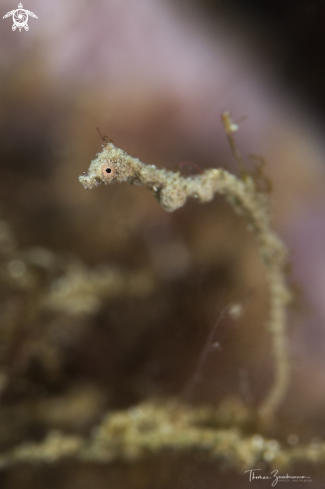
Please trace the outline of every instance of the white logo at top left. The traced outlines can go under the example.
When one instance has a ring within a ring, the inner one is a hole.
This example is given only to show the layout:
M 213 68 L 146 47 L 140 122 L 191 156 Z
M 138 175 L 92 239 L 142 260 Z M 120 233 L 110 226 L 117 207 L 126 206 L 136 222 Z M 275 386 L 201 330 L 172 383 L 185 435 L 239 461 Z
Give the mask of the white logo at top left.
M 9 12 L 5 15 L 2 17 L 5 18 L 12 16 L 13 21 L 12 30 L 14 31 L 18 28 L 20 33 L 22 28 L 23 28 L 27 31 L 29 30 L 28 21 L 28 17 L 30 16 L 37 19 L 39 18 L 32 12 L 24 9 L 23 10 L 23 6 L 20 2 L 17 9 Z

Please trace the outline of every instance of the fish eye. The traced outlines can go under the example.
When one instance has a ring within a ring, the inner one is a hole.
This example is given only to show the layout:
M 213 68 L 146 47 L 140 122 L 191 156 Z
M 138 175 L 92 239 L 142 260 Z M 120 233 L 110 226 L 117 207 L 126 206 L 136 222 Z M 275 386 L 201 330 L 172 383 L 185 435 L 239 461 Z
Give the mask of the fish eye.
M 111 181 L 115 175 L 114 166 L 112 167 L 110 163 L 111 162 L 105 162 L 107 163 L 103 165 L 101 169 L 101 173 L 105 180 L 107 181 Z

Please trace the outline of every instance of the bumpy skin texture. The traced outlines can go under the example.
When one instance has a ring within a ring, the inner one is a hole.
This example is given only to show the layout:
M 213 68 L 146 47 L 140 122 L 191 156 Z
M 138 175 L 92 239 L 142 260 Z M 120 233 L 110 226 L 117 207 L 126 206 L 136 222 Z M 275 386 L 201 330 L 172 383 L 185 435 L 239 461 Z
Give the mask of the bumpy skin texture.
M 164 169 L 159 169 L 153 165 L 145 165 L 139 160 L 130 156 L 122 150 L 117 148 L 110 142 L 99 155 L 98 153 L 97 159 L 92 161 L 87 175 L 80 176 L 79 180 L 86 189 L 90 189 L 95 187 L 102 183 L 106 184 L 127 182 L 131 184 L 146 186 L 148 189 L 153 190 L 157 199 L 164 209 L 171 212 L 181 207 L 185 204 L 187 197 L 197 198 L 201 202 L 206 202 L 212 200 L 216 191 L 220 188 L 222 194 L 221 184 L 222 176 L 225 172 L 220 169 L 214 169 L 208 170 L 201 175 L 184 178 L 177 172 L 168 171 Z M 233 177 L 229 173 L 228 176 Z
M 87 175 L 80 176 L 79 180 L 86 189 L 93 188 L 102 183 L 127 182 L 131 184 L 142 185 L 153 191 L 160 205 L 167 211 L 172 212 L 184 205 L 189 196 L 201 203 L 211 201 L 216 193 L 223 195 L 233 208 L 235 212 L 244 216 L 257 240 L 261 258 L 265 265 L 269 299 L 270 314 L 267 326 L 272 338 L 272 347 L 275 365 L 275 371 L 274 380 L 269 392 L 259 408 L 259 415 L 266 422 L 270 420 L 285 394 L 289 378 L 289 365 L 287 351 L 286 326 L 286 308 L 291 296 L 286 283 L 285 269 L 287 262 L 287 250 L 270 226 L 269 203 L 266 195 L 258 190 L 252 177 L 245 175 L 242 180 L 222 169 L 210 169 L 199 175 L 184 177 L 178 172 L 174 172 L 158 169 L 153 165 L 147 165 L 132 157 L 122 150 L 115 147 L 112 143 L 108 143 L 103 150 L 91 164 Z

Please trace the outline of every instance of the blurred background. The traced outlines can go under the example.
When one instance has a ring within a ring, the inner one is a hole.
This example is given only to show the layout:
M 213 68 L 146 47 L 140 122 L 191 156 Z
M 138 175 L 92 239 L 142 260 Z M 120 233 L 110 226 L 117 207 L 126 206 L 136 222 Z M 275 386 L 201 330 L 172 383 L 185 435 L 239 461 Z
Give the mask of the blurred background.
M 167 214 L 145 189 L 123 185 L 85 191 L 77 180 L 103 145 L 95 126 L 117 145 L 145 162 L 191 175 L 213 166 L 237 173 L 219 116 L 228 109 L 239 128 L 236 141 L 249 169 L 254 167 L 253 155 L 266 159 L 265 171 L 273 183 L 271 196 L 274 227 L 291 251 L 292 268 L 289 279 L 297 294 L 289 315 L 289 341 L 292 364 L 292 380 L 272 435 L 286 445 L 294 433 L 302 444 L 325 436 L 324 348 L 325 344 L 325 167 L 324 163 L 325 71 L 323 56 L 325 45 L 325 4 L 320 0 L 273 1 L 263 0 L 160 0 L 30 1 L 23 6 L 37 15 L 39 19 L 29 18 L 29 32 L 12 31 L 12 17 L 1 20 L 0 36 L 0 244 L 1 262 L 0 285 L 0 447 L 2 452 L 28 440 L 42 440 L 50 428 L 87 436 L 107 410 L 126 408 L 149 398 L 175 396 L 197 405 L 203 402 L 217 405 L 224 399 L 235 396 L 254 408 L 264 396 L 272 379 L 273 368 L 268 336 L 263 326 L 267 317 L 267 299 L 263 272 L 253 237 L 246 231 L 246 223 L 220 198 L 203 206 L 191 202 L 174 214 Z M 11 488 L 172 488 L 250 487 L 246 474 L 224 473 L 207 462 L 183 459 L 104 467 L 67 463 L 52 467 L 20 467 L 0 473 L 0 487 Z M 190 384 L 201 352 L 222 311 L 233 304 L 241 312 L 224 317 L 216 331 L 214 343 L 200 372 L 200 383 Z M 323 487 L 320 473 L 308 467 L 315 488 Z M 2 15 L 17 7 L 13 0 L 2 1 Z

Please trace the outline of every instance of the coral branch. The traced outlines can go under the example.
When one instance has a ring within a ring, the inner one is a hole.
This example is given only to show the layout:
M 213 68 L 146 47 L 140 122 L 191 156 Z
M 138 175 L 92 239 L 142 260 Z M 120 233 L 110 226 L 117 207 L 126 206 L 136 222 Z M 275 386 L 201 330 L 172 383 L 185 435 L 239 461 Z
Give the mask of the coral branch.
M 180 173 L 157 168 L 153 165 L 147 165 L 132 157 L 122 150 L 115 147 L 112 143 L 108 143 L 103 150 L 91 164 L 87 175 L 80 176 L 79 180 L 86 189 L 91 189 L 102 183 L 106 184 L 126 182 L 137 185 L 142 185 L 153 191 L 155 196 L 160 204 L 166 211 L 171 212 L 183 206 L 186 202 L 187 198 L 191 197 L 202 203 L 211 201 L 216 194 L 223 195 L 237 214 L 244 215 L 250 228 L 256 237 L 261 258 L 265 265 L 270 309 L 268 328 L 272 337 L 272 348 L 275 365 L 274 380 L 269 392 L 259 408 L 259 416 L 266 421 L 270 420 L 283 398 L 287 387 L 289 376 L 289 369 L 286 334 L 286 307 L 290 299 L 290 293 L 285 281 L 285 267 L 287 260 L 287 251 L 284 245 L 270 227 L 270 219 L 267 196 L 258 190 L 254 179 L 246 174 L 242 180 L 222 169 L 209 169 L 201 174 L 187 177 L 183 177 Z

